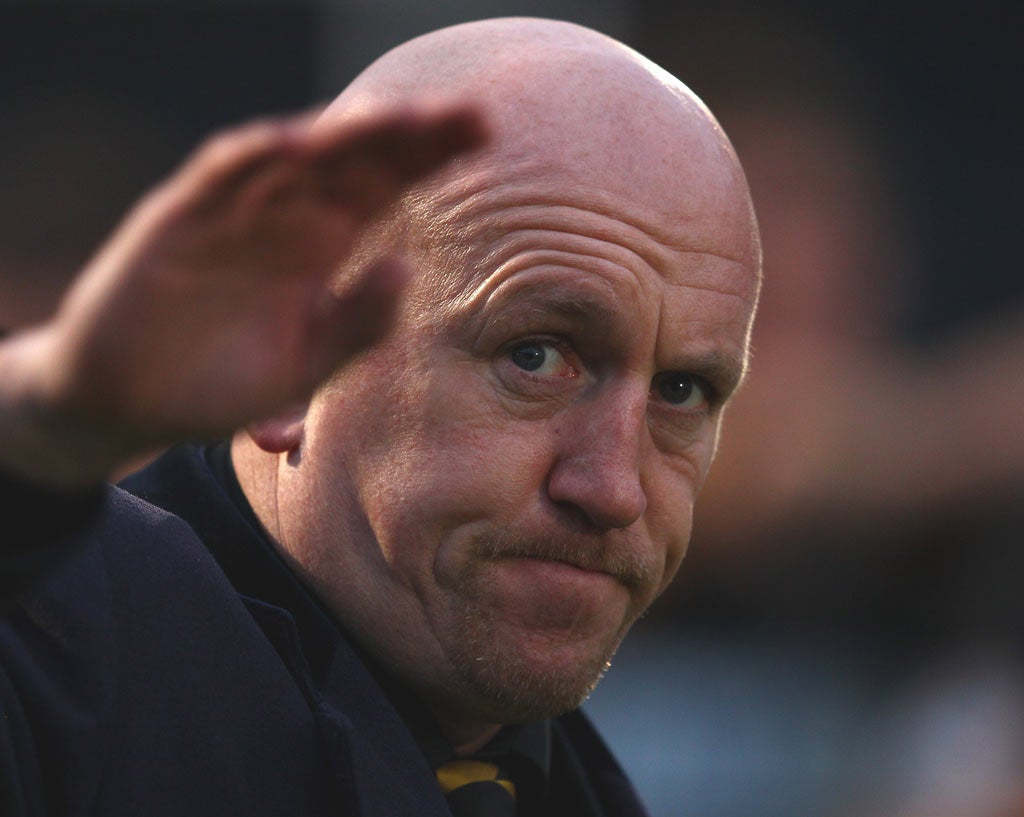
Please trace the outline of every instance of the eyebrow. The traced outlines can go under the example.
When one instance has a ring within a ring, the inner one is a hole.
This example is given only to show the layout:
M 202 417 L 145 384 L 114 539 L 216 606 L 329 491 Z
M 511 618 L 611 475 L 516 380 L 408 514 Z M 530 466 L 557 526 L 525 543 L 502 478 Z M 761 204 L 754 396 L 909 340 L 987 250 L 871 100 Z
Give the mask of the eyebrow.
M 536 296 L 525 287 L 523 293 L 512 293 L 508 300 L 524 300 L 529 308 L 531 298 L 543 299 L 533 306 L 539 312 L 554 313 L 573 320 L 597 320 L 610 323 L 617 318 L 617 311 L 603 298 L 589 293 L 571 292 L 560 286 L 555 286 L 548 292 Z
M 736 392 L 744 380 L 748 369 L 746 358 L 741 358 L 715 351 L 692 355 L 683 353 L 680 357 L 680 364 L 676 369 L 697 375 L 711 383 L 723 401 Z
M 528 307 L 532 304 L 540 312 L 553 312 L 569 318 L 603 319 L 609 322 L 619 316 L 621 311 L 614 308 L 615 296 L 607 285 L 602 285 L 589 278 L 585 282 L 575 281 L 570 285 L 564 282 L 531 282 L 502 287 L 487 296 L 480 311 L 484 312 L 521 303 Z
M 556 315 L 575 322 L 594 321 L 612 326 L 619 320 L 619 313 L 609 301 L 614 297 L 610 294 L 604 295 L 597 292 L 587 292 L 588 287 L 568 286 L 562 283 L 538 283 L 540 282 L 499 289 L 488 294 L 469 319 L 475 334 L 494 321 L 503 317 L 508 309 L 526 310 L 538 315 Z

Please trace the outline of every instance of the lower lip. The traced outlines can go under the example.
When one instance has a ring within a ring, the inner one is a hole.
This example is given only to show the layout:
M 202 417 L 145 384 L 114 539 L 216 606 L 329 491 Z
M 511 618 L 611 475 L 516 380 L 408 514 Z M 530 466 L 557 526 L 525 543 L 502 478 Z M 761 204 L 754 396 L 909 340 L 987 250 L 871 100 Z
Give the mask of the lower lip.
M 525 581 L 534 581 L 542 585 L 556 585 L 568 590 L 577 590 L 593 589 L 599 585 L 619 585 L 618 580 L 606 573 L 584 569 L 564 562 L 531 558 L 514 558 L 500 563 L 511 568 Z
M 531 558 L 510 558 L 491 563 L 482 594 L 494 619 L 513 623 L 518 630 L 544 634 L 545 639 L 556 633 L 575 641 L 596 637 L 604 637 L 620 628 L 625 614 L 630 604 L 630 593 L 617 579 L 605 573 L 580 568 L 563 562 Z
M 605 573 L 583 569 L 563 562 L 530 558 L 514 558 L 495 563 L 488 598 L 494 610 L 503 610 L 509 620 L 530 631 L 549 633 L 571 633 L 574 640 L 595 634 L 604 634 L 621 626 L 625 606 L 629 604 L 628 591 L 618 580 Z

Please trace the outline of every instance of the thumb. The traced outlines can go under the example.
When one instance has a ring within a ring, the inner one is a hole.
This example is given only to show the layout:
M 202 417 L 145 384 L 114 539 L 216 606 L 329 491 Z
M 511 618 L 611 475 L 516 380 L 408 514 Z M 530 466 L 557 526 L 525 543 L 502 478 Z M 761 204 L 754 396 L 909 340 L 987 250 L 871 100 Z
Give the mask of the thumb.
M 393 324 L 401 294 L 409 278 L 409 268 L 405 262 L 395 257 L 388 257 L 376 262 L 365 271 L 356 285 L 341 296 L 326 291 L 310 326 L 310 377 L 316 385 L 341 365 L 382 338 Z

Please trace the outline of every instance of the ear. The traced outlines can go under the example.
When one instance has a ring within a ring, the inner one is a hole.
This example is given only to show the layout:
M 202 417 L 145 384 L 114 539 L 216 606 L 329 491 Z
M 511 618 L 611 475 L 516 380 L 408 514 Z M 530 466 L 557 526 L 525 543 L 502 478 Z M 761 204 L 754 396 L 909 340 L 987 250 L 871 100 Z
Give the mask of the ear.
M 308 404 L 303 404 L 292 407 L 284 412 L 273 417 L 251 423 L 246 428 L 247 433 L 260 449 L 272 454 L 290 453 L 298 449 L 304 437 L 304 425 Z

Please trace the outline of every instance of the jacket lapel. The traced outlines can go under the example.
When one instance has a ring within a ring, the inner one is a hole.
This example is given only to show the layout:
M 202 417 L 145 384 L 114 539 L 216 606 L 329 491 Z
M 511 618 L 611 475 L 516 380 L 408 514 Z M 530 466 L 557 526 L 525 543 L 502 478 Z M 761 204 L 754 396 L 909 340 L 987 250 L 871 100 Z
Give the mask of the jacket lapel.
M 433 772 L 408 729 L 360 659 L 348 645 L 341 642 L 326 677 L 319 686 L 322 699 L 316 720 L 337 761 L 336 769 L 348 779 L 338 783 L 350 790 L 354 817 L 397 817 L 408 815 L 418 817 L 452 817 Z

